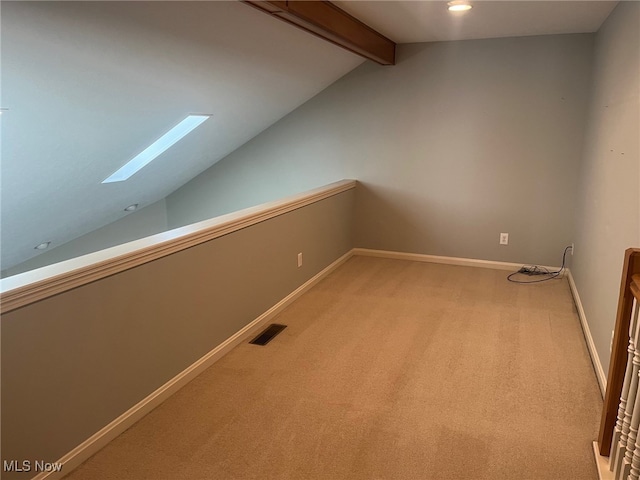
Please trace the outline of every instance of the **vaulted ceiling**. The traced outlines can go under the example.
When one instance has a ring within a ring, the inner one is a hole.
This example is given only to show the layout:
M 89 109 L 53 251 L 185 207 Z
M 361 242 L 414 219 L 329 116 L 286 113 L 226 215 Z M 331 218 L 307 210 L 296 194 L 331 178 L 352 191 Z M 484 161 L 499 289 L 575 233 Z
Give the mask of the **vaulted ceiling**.
M 138 202 L 142 207 L 165 197 L 364 61 L 360 57 L 236 1 L 165 2 L 1 2 L 1 107 L 8 110 L 1 117 L 1 223 L 2 269 L 10 267 L 38 254 L 33 247 L 48 240 L 56 246 L 123 217 L 125 207 Z M 444 2 L 340 2 L 335 3 L 397 43 L 506 36 L 596 31 L 613 8 L 616 2 L 475 2 L 475 9 L 465 17 L 449 15 Z M 190 113 L 212 113 L 209 120 L 125 183 L 101 184 L 104 179 Z

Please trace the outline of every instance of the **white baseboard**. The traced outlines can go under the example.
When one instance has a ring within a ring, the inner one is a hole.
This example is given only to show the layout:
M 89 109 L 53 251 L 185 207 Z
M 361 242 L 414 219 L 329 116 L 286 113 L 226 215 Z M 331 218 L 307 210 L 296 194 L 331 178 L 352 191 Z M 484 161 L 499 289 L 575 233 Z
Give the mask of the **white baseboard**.
M 35 476 L 31 480 L 55 480 L 60 479 L 96 453 L 123 432 L 158 406 L 190 381 L 216 362 L 237 345 L 247 339 L 256 330 L 272 319 L 294 301 L 352 256 L 354 251 L 349 251 L 299 287 L 261 315 L 162 386 L 83 442 L 56 462 L 62 465 L 62 470 L 55 472 L 43 472 Z
M 570 270 L 568 270 L 568 277 L 569 283 L 574 300 L 584 335 L 588 349 L 600 388 L 602 396 L 604 397 L 606 390 L 607 379 L 595 346 L 589 327 L 581 300 L 574 280 Z
M 508 271 L 516 271 L 524 265 L 521 263 L 515 263 L 475 259 L 421 254 L 359 248 L 353 248 L 353 255 L 367 256 L 396 259 L 432 263 L 485 268 L 496 269 Z M 559 270 L 561 267 L 554 267 L 546 266 L 550 271 Z
M 58 480 L 81 464 L 136 422 L 146 415 L 194 378 L 216 362 L 237 345 L 248 338 L 252 333 L 270 320 L 317 283 L 354 255 L 367 256 L 435 263 L 516 271 L 523 264 L 493 261 L 376 250 L 360 248 L 355 248 L 342 256 L 239 331 L 219 345 L 172 379 L 58 460 L 64 466 L 59 472 L 42 472 L 31 480 Z M 579 296 L 571 273 L 568 272 L 569 281 L 591 357 L 602 393 L 606 390 L 606 379 L 587 323 Z M 559 267 L 546 267 L 553 270 Z
M 594 441 L 593 446 L 594 456 L 598 473 L 599 480 L 613 480 L 614 476 L 613 473 L 609 469 L 609 457 L 604 457 L 599 454 L 598 443 Z

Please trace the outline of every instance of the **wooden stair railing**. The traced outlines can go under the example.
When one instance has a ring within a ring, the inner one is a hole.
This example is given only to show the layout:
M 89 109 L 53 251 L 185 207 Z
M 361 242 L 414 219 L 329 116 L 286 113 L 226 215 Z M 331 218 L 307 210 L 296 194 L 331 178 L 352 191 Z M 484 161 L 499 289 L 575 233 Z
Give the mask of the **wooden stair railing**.
M 619 297 L 612 349 L 598 440 L 598 449 L 601 456 L 609 456 L 612 449 L 612 440 L 616 431 L 616 442 L 623 436 L 625 445 L 632 423 L 635 430 L 631 437 L 634 445 L 630 444 L 624 448 L 631 453 L 636 447 L 635 437 L 638 419 L 624 418 L 625 410 L 628 418 L 632 411 L 638 418 L 639 412 L 635 412 L 636 396 L 638 381 L 638 364 L 634 370 L 633 363 L 640 363 L 640 341 L 638 321 L 632 322 L 632 313 L 637 317 L 637 306 L 634 310 L 634 299 L 640 305 L 640 248 L 631 248 L 626 250 Z M 621 462 L 625 452 L 617 452 L 618 446 L 614 445 L 614 454 L 611 459 L 613 468 L 614 455 L 616 462 Z M 616 430 L 616 421 L 620 412 L 623 414 Z M 628 362 L 630 369 L 625 383 L 625 374 Z

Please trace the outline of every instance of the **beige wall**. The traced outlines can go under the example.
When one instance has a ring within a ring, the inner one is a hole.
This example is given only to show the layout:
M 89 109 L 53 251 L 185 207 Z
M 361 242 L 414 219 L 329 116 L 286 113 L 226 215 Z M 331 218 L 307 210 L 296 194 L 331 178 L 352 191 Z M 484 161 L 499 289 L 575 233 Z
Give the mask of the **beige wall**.
M 159 233 L 167 230 L 166 201 L 162 199 L 103 227 L 70 241 L 46 251 L 35 257 L 2 272 L 1 278 L 14 275 L 101 250 Z
M 6 459 L 55 461 L 246 325 L 353 247 L 352 230 L 355 191 L 351 189 L 321 201 L 177 253 L 46 299 L 2 316 L 2 457 Z M 31 478 L 32 474 L 4 474 L 2 479 Z M 304 252 L 304 265 L 297 268 L 297 252 Z
M 572 270 L 599 357 L 606 373 L 609 365 L 611 332 L 614 327 L 624 251 L 628 247 L 640 247 L 640 27 L 640 3 L 625 1 L 617 6 L 596 36 L 593 82 L 581 173 L 575 247 Z
M 367 62 L 353 71 L 167 198 L 167 216 L 171 228 L 345 178 L 359 179 L 356 222 L 356 246 L 410 252 L 506 261 L 559 265 L 563 248 L 572 242 L 579 167 L 592 57 L 593 34 L 579 34 L 404 45 L 398 47 L 398 65 L 386 68 Z M 499 233 L 510 232 L 510 246 L 498 246 Z

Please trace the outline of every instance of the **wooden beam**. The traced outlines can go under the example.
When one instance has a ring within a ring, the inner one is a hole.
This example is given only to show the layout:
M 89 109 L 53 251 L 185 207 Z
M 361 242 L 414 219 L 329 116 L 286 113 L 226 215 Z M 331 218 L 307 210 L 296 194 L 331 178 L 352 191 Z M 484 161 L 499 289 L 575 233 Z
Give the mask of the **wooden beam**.
M 627 360 L 629 336 L 629 330 L 634 294 L 639 293 L 634 281 L 640 273 L 640 249 L 631 248 L 626 250 L 621 281 L 619 298 L 615 328 L 605 396 L 603 406 L 598 442 L 600 455 L 605 456 L 610 455 L 612 437 L 617 415 L 624 378 Z
M 266 1 L 244 0 L 244 3 L 248 4 L 311 33 L 357 54 L 383 65 L 394 65 L 396 44 L 343 10 L 328 1 L 307 1 L 297 0 L 275 1 Z

